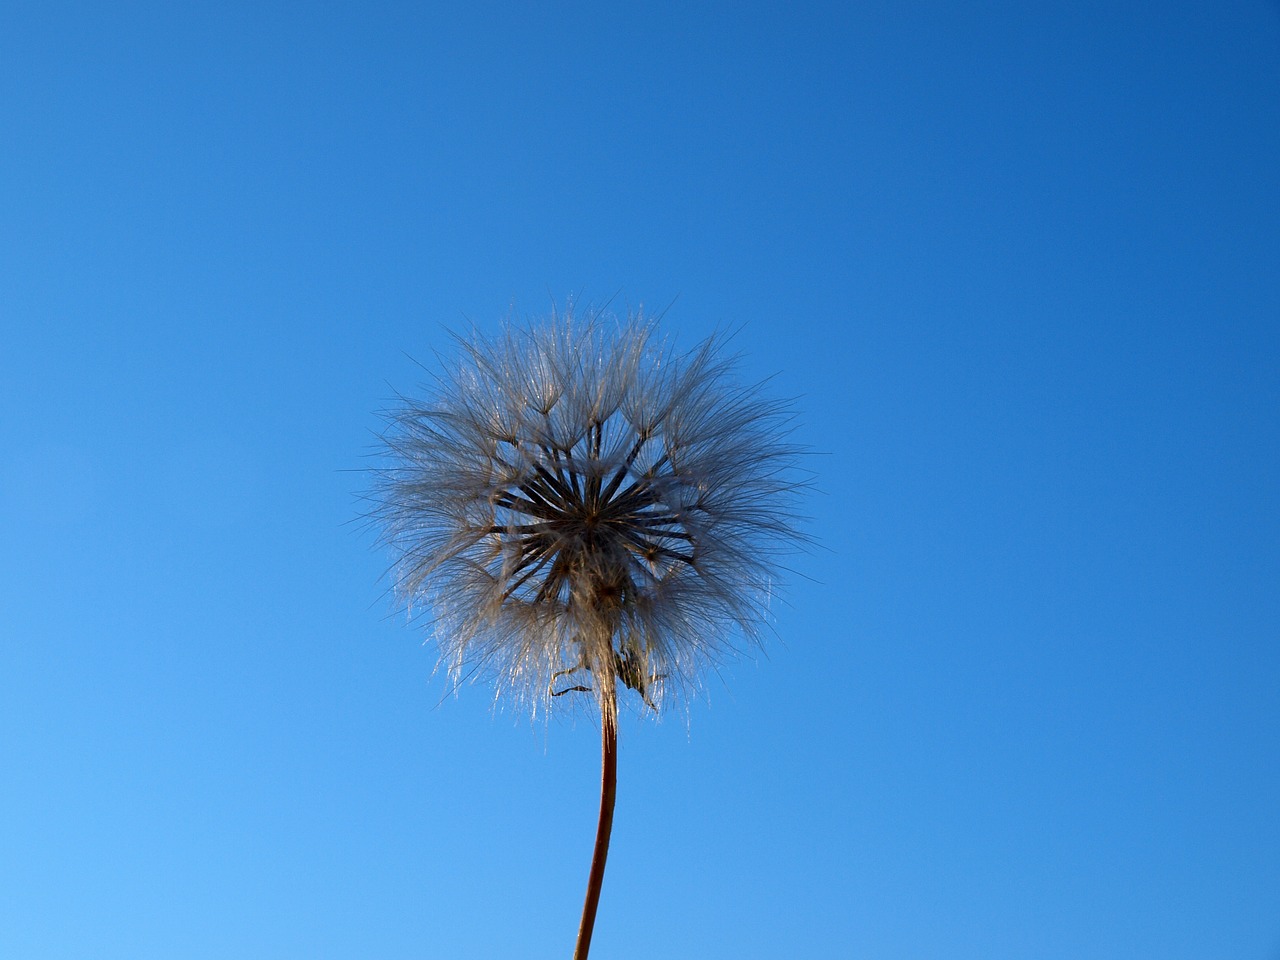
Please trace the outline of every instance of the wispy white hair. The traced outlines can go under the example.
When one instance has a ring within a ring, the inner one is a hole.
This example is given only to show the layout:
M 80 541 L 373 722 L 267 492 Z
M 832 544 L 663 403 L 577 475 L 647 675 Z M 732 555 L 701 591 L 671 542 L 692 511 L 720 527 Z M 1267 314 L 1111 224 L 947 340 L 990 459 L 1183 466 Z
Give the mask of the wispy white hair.
M 597 311 L 579 319 L 570 309 L 541 323 L 507 326 L 495 336 L 456 337 L 460 359 L 439 373 L 422 400 L 405 400 L 387 417 L 385 466 L 377 471 L 373 515 L 395 555 L 395 594 L 406 607 L 429 609 L 441 659 L 455 677 L 488 675 L 498 694 L 539 708 L 549 705 L 558 685 L 611 697 L 619 679 L 657 710 L 671 694 L 692 691 L 706 667 L 758 640 L 782 557 L 802 539 L 795 522 L 797 448 L 789 440 L 791 413 L 787 403 L 766 399 L 759 385 L 739 384 L 719 336 L 676 354 L 651 319 L 637 313 L 623 320 Z

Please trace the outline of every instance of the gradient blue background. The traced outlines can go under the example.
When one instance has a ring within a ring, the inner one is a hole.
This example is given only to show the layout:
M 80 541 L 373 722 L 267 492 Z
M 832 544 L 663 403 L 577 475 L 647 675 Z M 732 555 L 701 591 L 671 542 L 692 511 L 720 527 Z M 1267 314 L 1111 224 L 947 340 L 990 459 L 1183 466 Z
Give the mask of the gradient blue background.
M 819 488 L 805 504 L 822 547 L 801 559 L 767 656 L 726 668 L 689 719 L 623 723 L 617 824 L 593 953 L 602 958 L 1276 959 L 1280 951 L 1280 8 L 1259 1 L 1153 3 L 561 4 L 80 4 L 10 1 L 0 12 L 0 956 L 7 958 L 566 958 L 575 935 L 597 807 L 598 745 L 593 725 L 494 714 L 482 687 L 450 699 L 421 635 L 390 611 L 382 556 L 355 521 L 380 407 L 418 383 L 449 328 L 541 313 L 570 296 L 662 309 L 680 344 L 738 326 L 745 373 L 797 398 Z

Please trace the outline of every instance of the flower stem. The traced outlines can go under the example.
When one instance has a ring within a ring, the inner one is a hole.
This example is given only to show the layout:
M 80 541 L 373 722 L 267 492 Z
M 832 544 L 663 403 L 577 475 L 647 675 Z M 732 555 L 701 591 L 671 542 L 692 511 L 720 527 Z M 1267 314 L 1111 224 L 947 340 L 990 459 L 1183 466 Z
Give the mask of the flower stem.
M 582 918 L 574 953 L 573 960 L 587 960 L 590 943 L 605 870 L 612 825 L 616 793 L 617 747 L 617 703 L 611 676 L 601 701 L 602 766 L 600 811 Z

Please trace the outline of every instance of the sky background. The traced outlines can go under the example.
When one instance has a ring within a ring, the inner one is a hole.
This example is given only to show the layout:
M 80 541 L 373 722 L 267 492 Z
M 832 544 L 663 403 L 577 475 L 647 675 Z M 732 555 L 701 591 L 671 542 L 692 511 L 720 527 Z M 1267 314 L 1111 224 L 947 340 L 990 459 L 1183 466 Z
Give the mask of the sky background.
M 0 950 L 4 958 L 566 958 L 576 932 L 598 806 L 598 732 L 593 724 L 493 712 L 486 688 L 449 689 L 423 636 L 390 606 L 385 556 L 356 519 L 382 410 L 396 391 L 413 392 L 450 329 L 542 314 L 568 298 L 661 310 L 678 345 L 734 328 L 744 375 L 796 400 L 817 488 L 803 505 L 820 546 L 801 558 L 766 653 L 714 674 L 688 717 L 623 719 L 616 827 L 594 943 L 599 958 L 868 958 L 872 960 L 1278 960 L 1280 920 L 1280 6 L 1259 1 L 522 4 L 10 3 L 0 6 Z

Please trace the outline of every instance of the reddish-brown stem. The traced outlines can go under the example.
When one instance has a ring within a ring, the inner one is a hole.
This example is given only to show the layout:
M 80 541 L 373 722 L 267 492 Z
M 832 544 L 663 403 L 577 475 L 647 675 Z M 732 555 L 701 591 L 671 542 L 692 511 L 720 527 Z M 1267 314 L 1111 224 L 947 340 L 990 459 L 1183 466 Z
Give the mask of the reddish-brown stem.
M 601 698 L 602 751 L 601 800 L 598 824 L 582 917 L 573 960 L 587 960 L 597 908 L 601 891 L 611 833 L 616 793 L 617 749 L 617 708 L 613 679 L 611 675 Z

